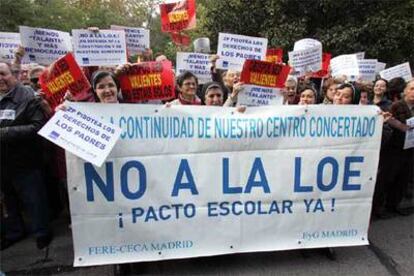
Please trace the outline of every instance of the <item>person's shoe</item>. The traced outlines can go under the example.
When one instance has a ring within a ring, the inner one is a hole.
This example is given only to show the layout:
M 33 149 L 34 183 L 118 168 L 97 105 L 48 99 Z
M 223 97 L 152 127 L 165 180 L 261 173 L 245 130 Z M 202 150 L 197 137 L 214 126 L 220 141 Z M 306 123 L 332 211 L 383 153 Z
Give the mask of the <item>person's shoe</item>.
M 48 246 L 52 240 L 53 238 L 52 234 L 46 234 L 48 235 L 41 236 L 36 239 L 36 244 L 38 249 L 40 250 Z

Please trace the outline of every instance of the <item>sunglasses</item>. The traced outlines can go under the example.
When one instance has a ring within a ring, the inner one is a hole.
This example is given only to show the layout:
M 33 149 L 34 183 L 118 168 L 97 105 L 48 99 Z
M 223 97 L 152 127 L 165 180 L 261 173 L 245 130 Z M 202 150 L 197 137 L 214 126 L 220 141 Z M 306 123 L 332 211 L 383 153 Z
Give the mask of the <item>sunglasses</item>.
M 39 80 L 39 78 L 35 77 L 37 78 L 30 78 L 30 81 L 35 84 L 37 84 Z

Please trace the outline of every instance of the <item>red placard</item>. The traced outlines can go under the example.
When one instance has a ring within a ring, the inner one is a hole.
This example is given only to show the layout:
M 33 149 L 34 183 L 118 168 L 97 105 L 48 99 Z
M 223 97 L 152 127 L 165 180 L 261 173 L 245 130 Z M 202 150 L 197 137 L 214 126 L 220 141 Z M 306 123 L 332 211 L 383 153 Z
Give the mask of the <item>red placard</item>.
M 323 53 L 322 58 L 322 69 L 317 72 L 314 72 L 312 75 L 313 78 L 327 78 L 329 73 L 329 67 L 331 58 L 331 54 L 329 53 Z
M 147 100 L 157 100 L 170 99 L 175 97 L 174 76 L 172 69 L 172 65 L 170 61 L 163 61 L 161 62 L 144 62 L 132 65 L 127 74 L 122 75 L 120 78 L 121 88 L 124 101 L 132 103 Z
M 269 48 L 271 49 L 267 49 L 266 56 L 266 61 L 270 62 L 279 63 L 283 62 L 283 49 L 281 48 Z
M 177 45 L 189 46 L 191 42 L 191 40 L 190 36 L 180 33 L 171 33 L 171 37 L 173 42 Z
M 47 100 L 53 109 L 62 102 L 65 92 L 69 90 L 75 99 L 82 99 L 86 97 L 90 90 L 91 86 L 88 80 L 82 70 L 73 57 L 72 53 L 69 53 L 59 59 L 51 66 L 52 68 L 43 72 L 39 79 L 42 90 L 45 94 Z
M 195 0 L 184 0 L 176 3 L 160 4 L 161 20 L 161 28 L 162 32 L 177 32 L 190 29 L 195 28 L 196 24 L 196 19 Z
M 288 75 L 291 68 L 287 65 L 278 64 L 271 62 L 256 60 L 246 60 L 244 63 L 242 72 L 241 73 L 241 81 L 246 84 L 250 84 L 260 86 L 268 87 L 283 88 Z

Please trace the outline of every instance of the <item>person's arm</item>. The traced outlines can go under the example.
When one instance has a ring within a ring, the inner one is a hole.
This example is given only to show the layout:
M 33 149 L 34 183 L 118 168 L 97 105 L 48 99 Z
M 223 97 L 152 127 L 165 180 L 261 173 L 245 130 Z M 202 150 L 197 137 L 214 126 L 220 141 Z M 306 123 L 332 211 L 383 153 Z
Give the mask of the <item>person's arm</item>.
M 14 59 L 12 63 L 12 71 L 16 73 L 21 71 L 21 65 L 23 57 L 25 53 L 25 51 L 24 47 L 20 46 L 16 49 L 14 57 Z

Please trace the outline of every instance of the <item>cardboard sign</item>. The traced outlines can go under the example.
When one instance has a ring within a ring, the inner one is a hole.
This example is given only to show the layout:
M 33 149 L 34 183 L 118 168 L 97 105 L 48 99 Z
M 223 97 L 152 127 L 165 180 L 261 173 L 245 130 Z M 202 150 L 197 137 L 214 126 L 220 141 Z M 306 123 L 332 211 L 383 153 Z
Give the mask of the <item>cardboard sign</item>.
M 172 106 L 168 108 L 146 105 L 110 104 L 87 105 L 92 115 L 111 121 L 122 129 L 120 138 L 103 166 L 99 168 L 67 153 L 68 188 L 70 200 L 74 249 L 74 266 L 83 266 L 189 258 L 233 253 L 368 245 L 368 231 L 378 163 L 383 120 L 375 106 L 330 105 L 288 106 L 249 108 L 243 113 L 236 112 L 233 108 L 185 106 Z
M 271 48 L 266 50 L 266 56 L 265 60 L 269 62 L 279 63 L 283 62 L 283 49 L 281 48 Z
M 295 42 L 293 51 L 298 51 L 307 49 L 311 48 L 318 47 L 322 48 L 322 43 L 316 39 L 306 38 Z
M 353 55 L 357 55 L 356 56 L 358 60 L 363 60 L 365 57 L 365 52 L 358 52 Z
M 148 29 L 142 28 L 137 28 L 127 27 L 115 25 L 111 25 L 111 29 L 114 30 L 123 30 L 125 31 L 126 43 L 127 52 L 131 57 L 131 55 L 140 54 L 145 51 L 145 50 L 150 48 L 150 32 Z
M 410 126 L 410 129 L 406 131 L 406 133 L 404 145 L 404 149 L 414 148 L 414 117 L 411 118 L 406 120 L 406 123 L 409 128 Z
M 223 33 L 219 33 L 217 56 L 221 57 L 217 60 L 216 65 L 217 68 L 226 70 L 230 69 L 238 71 L 242 71 L 243 64 L 246 59 L 265 60 L 268 42 L 267 38 L 254 37 L 239 35 Z
M 313 78 L 327 78 L 329 75 L 329 69 L 331 58 L 331 54 L 329 53 L 323 53 L 322 56 L 322 69 L 317 72 L 314 72 L 312 75 Z
M 333 77 L 339 77 L 343 75 L 348 76 L 358 76 L 359 74 L 359 68 L 357 56 L 355 54 L 351 55 L 341 55 L 331 59 L 330 65 L 331 67 L 331 73 Z
M 74 103 L 68 102 L 67 110 L 64 111 L 60 110 L 56 113 L 38 133 L 40 135 L 55 144 L 91 163 L 99 167 L 105 160 L 111 151 L 119 137 L 121 132 L 120 128 L 110 123 L 109 120 L 103 120 L 98 116 L 88 110 L 88 105 L 103 105 L 100 103 Z
M 197 53 L 191 53 L 177 52 L 176 61 L 177 64 L 176 69 L 177 75 L 181 75 L 184 71 L 189 71 L 196 75 L 199 84 L 203 84 L 212 80 L 210 68 L 209 63 L 209 55 L 205 54 Z
M 164 4 L 160 4 L 161 22 L 161 28 L 162 32 L 178 32 L 184 30 L 188 30 L 196 27 L 196 13 L 195 0 L 183 0 L 179 2 Z
M 294 75 L 302 76 L 306 74 L 304 73 L 311 72 L 316 72 L 322 69 L 322 45 L 318 45 L 313 47 L 299 50 L 295 51 L 289 52 L 289 64 L 293 67 L 295 71 Z
M 18 33 L 2 32 L 0 32 L 0 61 L 5 62 L 12 63 L 14 60 L 14 53 L 17 49 L 21 43 L 20 40 L 20 34 Z
M 19 27 L 22 45 L 25 49 L 25 54 L 23 58 L 23 63 L 36 63 L 44 65 L 48 65 L 50 64 L 62 56 L 66 55 L 66 53 L 72 51 L 72 44 L 71 39 L 69 33 L 50 29 L 34 28 L 22 26 Z
M 238 96 L 238 104 L 241 105 L 251 106 L 268 105 L 279 105 L 283 104 L 283 96 L 280 89 L 283 88 L 291 68 L 285 65 L 277 64 L 270 62 L 254 60 L 246 60 L 241 73 L 241 82 L 245 83 L 242 90 Z
M 272 87 L 283 88 L 289 73 L 290 67 L 286 65 L 277 64 L 270 62 L 254 60 L 246 60 L 244 64 L 243 69 L 241 73 L 241 78 L 240 80 L 246 84 L 249 84 L 266 87 Z
M 121 75 L 120 80 L 122 93 L 124 101 L 132 103 L 135 102 L 140 102 L 144 100 L 157 100 L 170 99 L 175 97 L 174 76 L 171 63 L 170 61 L 165 61 L 161 62 L 143 62 L 132 66 L 127 74 Z
M 191 42 L 191 37 L 185 34 L 177 32 L 178 33 L 173 32 L 171 33 L 170 33 L 172 41 L 177 45 L 189 46 Z
M 111 66 L 127 63 L 126 41 L 125 32 L 122 30 L 101 30 L 98 32 L 94 32 L 86 30 L 72 30 L 75 58 L 80 66 Z
M 384 70 L 386 66 L 386 63 L 381 62 L 377 62 L 376 69 L 376 73 L 379 74 L 379 72 Z
M 359 77 L 360 80 L 369 81 L 374 81 L 376 76 L 377 59 L 358 59 L 359 73 L 358 77 Z
M 61 58 L 53 64 L 51 71 L 45 70 L 40 77 L 39 80 L 42 90 L 46 95 L 47 100 L 53 109 L 62 102 L 66 91 L 70 91 L 75 98 L 83 99 L 91 88 L 90 83 L 79 66 L 76 62 L 71 52 Z
M 381 77 L 389 81 L 394 78 L 398 77 L 402 77 L 406 81 L 408 81 L 412 79 L 412 74 L 409 62 L 404 63 L 384 70 L 379 73 Z

